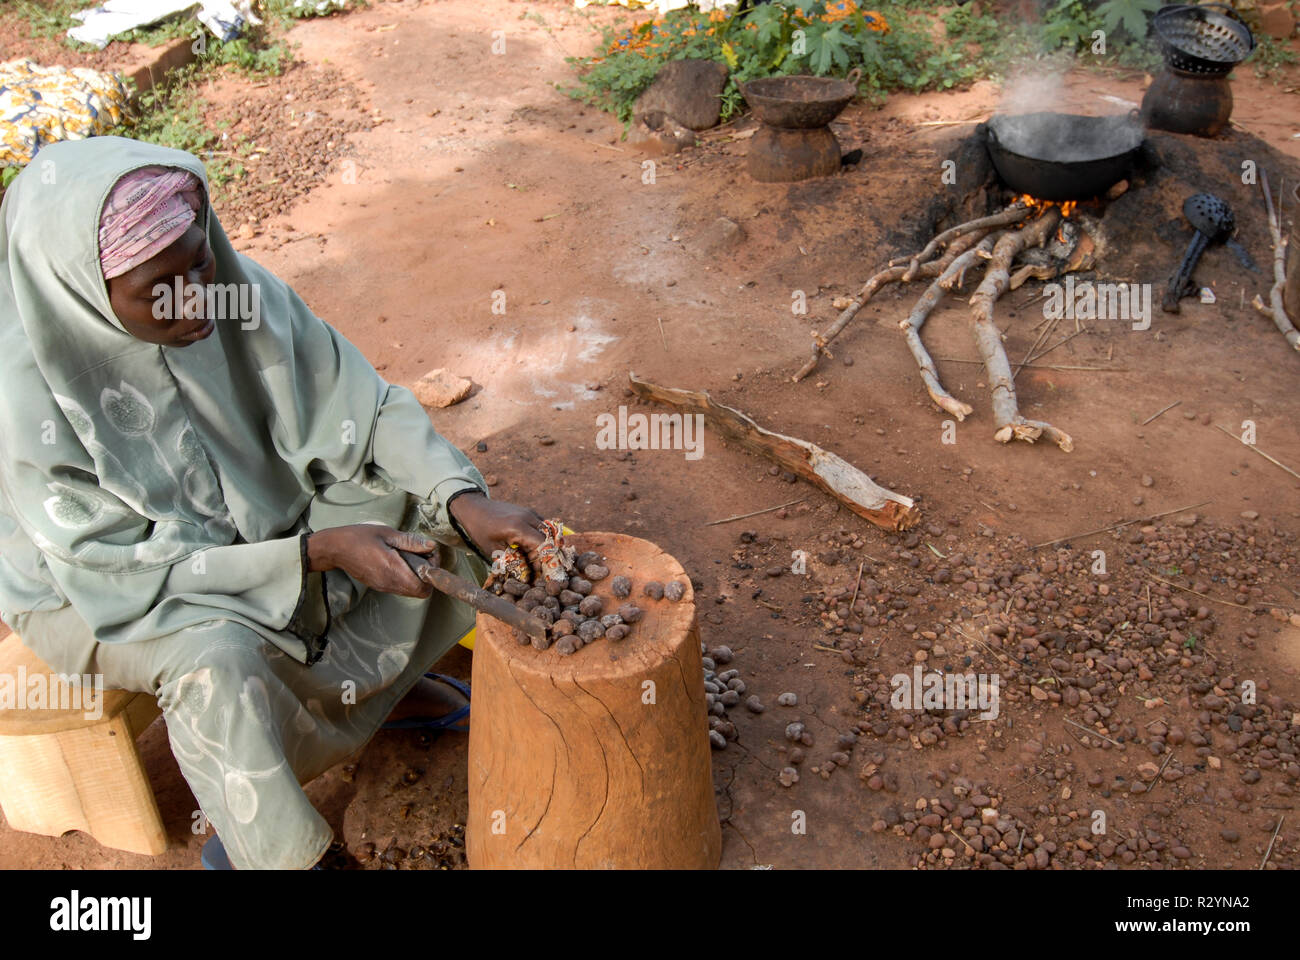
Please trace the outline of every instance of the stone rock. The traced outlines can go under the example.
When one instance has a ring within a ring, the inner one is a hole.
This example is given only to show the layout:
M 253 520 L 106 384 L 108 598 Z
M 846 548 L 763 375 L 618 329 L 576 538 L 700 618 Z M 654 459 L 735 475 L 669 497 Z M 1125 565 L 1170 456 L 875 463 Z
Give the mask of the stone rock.
M 711 254 L 725 252 L 735 249 L 744 242 L 746 235 L 742 226 L 725 217 L 718 217 L 714 222 L 705 228 L 697 238 L 695 244 L 702 252 Z
M 634 119 L 653 129 L 661 129 L 667 119 L 689 130 L 706 130 L 718 124 L 721 110 L 721 95 L 727 79 L 727 70 L 724 64 L 708 60 L 685 59 L 666 62 L 650 86 L 638 97 L 633 109 Z
M 635 122 L 629 132 L 628 139 L 631 146 L 650 154 L 672 155 L 695 144 L 696 137 L 693 131 L 660 114 L 656 126 L 651 126 L 649 122 L 643 119 Z
M 1275 0 L 1270 3 L 1261 3 L 1258 9 L 1257 14 L 1259 25 L 1263 32 L 1276 39 L 1288 39 L 1295 33 L 1296 25 L 1296 20 L 1289 10 L 1285 0 Z
M 468 397 L 473 386 L 471 381 L 457 376 L 442 368 L 437 368 L 426 373 L 415 382 L 412 389 L 419 402 L 426 407 L 444 408 L 460 402 Z

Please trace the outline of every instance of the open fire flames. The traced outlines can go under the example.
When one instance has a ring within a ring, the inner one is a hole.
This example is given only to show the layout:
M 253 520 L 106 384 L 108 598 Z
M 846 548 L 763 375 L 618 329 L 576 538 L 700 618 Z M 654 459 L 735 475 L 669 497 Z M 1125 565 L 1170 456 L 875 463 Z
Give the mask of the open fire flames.
M 1043 200 L 1026 193 L 1016 197 L 1014 201 L 1029 208 L 1033 214 L 1040 215 L 1052 207 L 1059 206 L 1062 218 L 1069 218 L 1078 207 L 1078 201 L 1068 200 L 1062 202 Z

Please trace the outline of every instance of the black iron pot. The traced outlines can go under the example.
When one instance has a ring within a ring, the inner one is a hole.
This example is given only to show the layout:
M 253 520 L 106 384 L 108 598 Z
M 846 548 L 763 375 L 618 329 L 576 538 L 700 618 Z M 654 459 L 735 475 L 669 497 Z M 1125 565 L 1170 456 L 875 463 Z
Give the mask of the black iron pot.
M 986 143 L 993 165 L 1003 183 L 1014 191 L 1049 201 L 1085 200 L 1101 195 L 1117 182 L 1129 178 L 1146 135 L 1133 110 L 1130 114 L 1095 117 L 1047 112 L 1013 115 L 995 115 L 985 125 Z

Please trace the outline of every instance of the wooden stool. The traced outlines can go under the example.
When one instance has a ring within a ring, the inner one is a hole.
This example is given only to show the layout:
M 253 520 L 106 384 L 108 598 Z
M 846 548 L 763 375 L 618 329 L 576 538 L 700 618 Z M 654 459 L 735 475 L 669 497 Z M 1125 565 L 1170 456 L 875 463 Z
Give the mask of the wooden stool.
M 722 841 L 714 796 L 699 636 L 690 581 L 677 561 L 653 544 L 617 533 L 588 533 L 567 538 L 580 551 L 595 550 L 607 557 L 611 577 L 594 585 L 609 614 L 625 601 L 637 603 L 646 613 L 623 641 L 601 639 L 569 656 L 518 644 L 510 627 L 480 614 L 472 673 L 474 705 L 469 742 L 469 809 L 466 838 L 468 862 L 473 868 L 717 868 Z M 682 581 L 687 591 L 680 603 L 644 598 L 640 588 L 647 580 Z M 633 592 L 628 601 L 611 598 L 610 579 L 621 574 L 633 580 Z
M 103 691 L 98 706 L 93 698 L 81 709 L 0 709 L 0 806 L 9 825 L 16 830 L 58 837 L 70 830 L 86 831 L 104 846 L 146 855 L 158 855 L 167 848 L 166 836 L 152 790 L 141 764 L 135 738 L 162 713 L 153 696 L 117 690 Z M 21 677 L 39 676 L 49 690 L 58 675 L 13 635 L 0 642 L 0 683 L 12 683 L 19 707 L 26 701 L 26 691 L 18 685 Z M 86 713 L 99 713 L 96 719 L 87 718 Z

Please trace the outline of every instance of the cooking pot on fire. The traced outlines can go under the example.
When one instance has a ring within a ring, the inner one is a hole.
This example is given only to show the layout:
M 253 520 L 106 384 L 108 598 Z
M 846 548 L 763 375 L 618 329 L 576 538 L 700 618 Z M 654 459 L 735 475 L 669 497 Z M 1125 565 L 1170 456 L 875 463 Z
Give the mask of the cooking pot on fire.
M 984 126 L 989 156 L 1002 182 L 1014 191 L 1048 201 L 1085 200 L 1102 194 L 1117 182 L 1129 178 L 1146 135 L 1135 110 L 1131 113 L 1096 117 L 1049 112 L 994 115 Z

